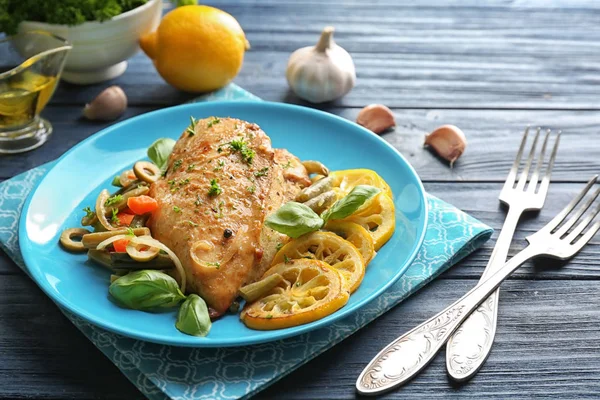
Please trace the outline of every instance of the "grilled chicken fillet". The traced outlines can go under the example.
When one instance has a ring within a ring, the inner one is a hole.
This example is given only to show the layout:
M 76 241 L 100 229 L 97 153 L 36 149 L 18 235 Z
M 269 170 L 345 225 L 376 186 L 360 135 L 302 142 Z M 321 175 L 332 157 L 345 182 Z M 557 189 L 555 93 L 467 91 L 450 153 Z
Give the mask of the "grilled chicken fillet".
M 196 122 L 193 135 L 185 131 L 176 144 L 169 160 L 166 175 L 153 184 L 149 194 L 158 201 L 159 206 L 150 219 L 150 227 L 154 237 L 174 251 L 181 261 L 186 272 L 188 292 L 199 294 L 218 315 L 224 313 L 235 299 L 239 288 L 261 277 L 269 266 L 277 250 L 277 244 L 286 242 L 286 237 L 264 226 L 265 217 L 294 197 L 304 187 L 310 184 L 306 171 L 298 159 L 285 150 L 272 148 L 269 137 L 255 124 L 233 118 L 207 118 Z

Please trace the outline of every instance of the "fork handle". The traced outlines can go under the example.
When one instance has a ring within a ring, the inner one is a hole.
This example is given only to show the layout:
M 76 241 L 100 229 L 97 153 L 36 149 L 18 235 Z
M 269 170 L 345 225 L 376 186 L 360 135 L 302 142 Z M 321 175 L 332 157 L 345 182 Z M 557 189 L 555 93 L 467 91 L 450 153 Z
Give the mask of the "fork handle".
M 436 315 L 410 331 L 394 340 L 373 358 L 359 376 L 356 383 L 356 388 L 359 393 L 365 395 L 377 395 L 401 385 L 413 377 L 429 363 L 455 330 L 482 301 L 491 293 L 513 272 L 527 260 L 540 254 L 529 246 L 516 255 L 495 273 L 484 280 L 457 301 Z
M 470 379 L 479 369 L 487 359 L 493 343 L 496 332 L 499 292 L 497 287 L 458 328 L 455 333 L 450 336 L 446 348 L 446 365 L 449 376 L 457 381 L 464 381 Z M 513 236 L 519 220 L 524 210 L 518 204 L 509 208 L 506 218 L 497 240 L 491 256 L 480 280 L 484 280 L 503 266 L 506 261 Z

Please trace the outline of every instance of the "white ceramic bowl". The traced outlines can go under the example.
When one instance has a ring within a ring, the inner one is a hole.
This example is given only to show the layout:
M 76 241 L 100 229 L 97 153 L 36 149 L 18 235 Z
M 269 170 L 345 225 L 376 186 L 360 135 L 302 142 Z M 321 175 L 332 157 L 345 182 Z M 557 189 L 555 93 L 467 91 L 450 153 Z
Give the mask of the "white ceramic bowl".
M 139 49 L 138 41 L 139 37 L 156 29 L 160 21 L 162 10 L 162 0 L 149 0 L 147 3 L 104 22 L 86 22 L 80 25 L 73 26 L 50 24 L 41 22 L 25 21 L 19 25 L 19 32 L 24 32 L 37 30 L 46 31 L 67 39 L 74 46 L 68 56 L 61 79 L 76 84 L 88 84 L 100 82 L 114 78 L 123 74 L 127 67 L 126 60 L 136 53 Z

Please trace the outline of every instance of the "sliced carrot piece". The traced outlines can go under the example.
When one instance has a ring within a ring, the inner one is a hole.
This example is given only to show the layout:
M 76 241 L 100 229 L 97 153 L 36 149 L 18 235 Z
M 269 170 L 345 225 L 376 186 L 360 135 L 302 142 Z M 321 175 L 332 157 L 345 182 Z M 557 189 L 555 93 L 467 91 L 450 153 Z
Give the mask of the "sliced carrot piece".
M 128 207 L 130 208 L 132 212 L 138 215 L 147 214 L 145 213 L 151 212 L 158 208 L 158 204 L 156 200 L 151 197 L 144 195 L 133 197 L 129 198 L 127 202 Z
M 131 239 L 124 238 L 122 239 L 120 239 L 113 242 L 113 245 L 115 252 L 120 253 L 126 253 L 126 248 L 130 240 Z
M 129 226 L 134 218 L 135 217 L 133 214 L 123 213 L 125 212 L 120 212 L 117 215 L 118 220 L 119 218 L 119 225 L 122 226 Z

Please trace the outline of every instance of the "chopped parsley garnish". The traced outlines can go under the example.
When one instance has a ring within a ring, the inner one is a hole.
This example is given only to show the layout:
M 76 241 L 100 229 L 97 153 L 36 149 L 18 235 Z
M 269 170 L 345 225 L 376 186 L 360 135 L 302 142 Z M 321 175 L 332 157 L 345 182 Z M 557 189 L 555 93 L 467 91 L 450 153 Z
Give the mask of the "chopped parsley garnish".
M 199 194 L 197 194 L 197 197 L 195 203 L 196 206 L 200 206 L 202 203 L 202 201 Z
M 284 166 L 283 164 L 283 169 L 286 169 L 291 167 L 291 162 L 289 159 L 288 161 Z
M 173 171 L 176 171 L 181 166 L 183 161 L 180 159 L 176 160 L 175 160 L 173 164 Z
M 195 134 L 195 128 L 197 121 L 193 116 L 190 116 L 190 121 L 191 121 L 190 125 L 186 130 L 186 131 L 189 135 L 190 136 L 194 136 Z
M 276 250 L 278 251 L 285 245 L 282 243 L 278 243 L 276 246 Z
M 86 218 L 92 218 L 96 215 L 94 211 L 92 211 L 90 207 L 86 207 L 82 210 L 86 213 Z
M 196 164 L 190 164 L 187 168 L 187 170 L 188 172 L 194 169 L 195 165 Z
M 247 188 L 248 192 L 253 193 L 255 193 L 256 189 L 256 187 L 257 186 L 253 185 Z
M 224 201 L 220 201 L 217 206 L 216 208 L 212 208 L 212 211 L 216 214 L 215 217 L 217 218 L 221 218 L 223 217 L 222 206 L 224 205 Z
M 222 190 L 219 185 L 217 179 L 211 179 L 210 183 L 210 187 L 208 191 L 208 195 L 211 196 L 216 196 L 222 193 Z
M 254 150 L 250 149 L 247 144 L 242 139 L 238 139 L 233 141 L 229 143 L 230 147 L 233 151 L 239 151 L 243 159 L 247 164 L 251 164 L 255 155 Z
M 174 206 L 173 209 L 174 212 L 179 213 L 181 212 L 181 208 L 177 206 Z
M 212 171 L 216 172 L 222 170 L 225 164 L 224 160 L 219 160 L 218 162 L 218 166 L 214 168 L 214 170 Z
M 135 234 L 132 228 L 130 227 L 128 227 L 127 230 L 127 235 L 131 236 L 135 236 Z
M 174 186 L 176 183 L 177 182 L 173 179 L 172 179 L 167 182 L 170 186 Z
M 191 179 L 187 178 L 183 180 L 180 180 L 179 185 L 182 186 L 187 184 L 191 181 L 189 180 Z
M 214 117 L 213 118 L 209 123 L 208 121 L 207 127 L 210 128 L 214 125 L 219 123 L 222 121 L 218 118 Z
M 269 167 L 265 167 L 260 170 L 256 172 L 254 172 L 254 176 L 257 177 L 259 177 L 266 176 L 268 171 Z
M 192 227 L 195 227 L 200 226 L 198 224 L 190 220 L 186 222 Z
M 272 319 L 273 317 L 273 315 L 269 314 L 265 317 L 268 319 Z
M 223 151 L 221 146 L 219 146 L 217 150 L 218 153 L 221 153 Z
M 114 225 L 120 225 L 120 220 L 117 215 L 119 211 L 115 208 L 113 208 L 112 211 L 111 223 Z
M 117 203 L 122 201 L 123 200 L 123 196 L 119 194 L 108 198 L 105 202 L 105 206 L 109 206 Z
M 286 255 L 284 253 L 284 261 L 286 264 L 291 263 L 291 259 Z
M 210 266 L 213 266 L 217 268 L 215 269 L 219 269 L 220 267 L 220 262 L 207 262 L 206 264 Z

